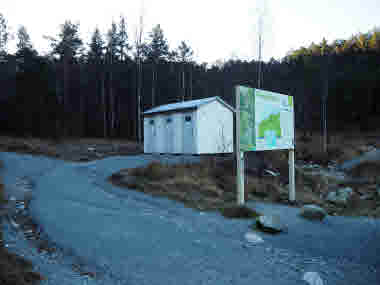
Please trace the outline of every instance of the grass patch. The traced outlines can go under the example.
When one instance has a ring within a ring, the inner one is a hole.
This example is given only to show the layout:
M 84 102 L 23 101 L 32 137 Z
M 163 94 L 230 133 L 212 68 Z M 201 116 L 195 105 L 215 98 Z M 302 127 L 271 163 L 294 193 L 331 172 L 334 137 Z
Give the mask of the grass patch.
M 235 164 L 233 158 L 226 158 L 218 160 L 207 158 L 198 163 L 188 163 L 172 165 L 168 165 L 157 162 L 153 162 L 146 166 L 132 169 L 125 169 L 111 175 L 109 179 L 112 183 L 156 196 L 161 196 L 182 202 L 186 206 L 204 211 L 220 211 L 224 216 L 234 218 L 248 218 L 257 217 L 258 213 L 243 207 L 230 207 L 236 202 L 236 179 Z M 250 176 L 247 180 L 245 195 L 246 202 L 254 197 L 260 197 L 260 193 L 269 193 L 268 195 L 261 195 L 267 197 L 273 192 L 279 191 L 274 186 L 268 191 L 269 188 L 267 184 L 278 180 L 270 178 L 263 178 L 267 183 L 259 182 L 259 180 Z

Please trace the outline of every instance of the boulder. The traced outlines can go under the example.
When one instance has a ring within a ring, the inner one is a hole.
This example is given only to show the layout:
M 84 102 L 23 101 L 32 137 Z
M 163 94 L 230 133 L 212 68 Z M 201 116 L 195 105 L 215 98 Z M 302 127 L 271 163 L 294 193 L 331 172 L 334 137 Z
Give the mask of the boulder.
M 310 285 L 323 285 L 324 283 L 322 279 L 318 273 L 316 272 L 306 272 L 303 277 L 303 280 L 309 284 Z
M 351 196 L 352 196 L 353 192 L 352 188 L 350 187 L 344 187 L 346 188 L 341 188 L 335 191 L 328 193 L 326 200 L 333 203 L 345 205 L 348 201 Z
M 256 224 L 257 228 L 265 232 L 272 233 L 278 233 L 286 230 L 286 229 L 285 225 L 281 222 L 280 217 L 277 215 L 266 215 L 264 216 L 260 216 L 257 220 Z
M 306 205 L 301 208 L 300 215 L 301 216 L 307 219 L 316 220 L 323 220 L 326 215 L 327 215 L 326 211 L 322 208 L 316 205 L 312 205 Z
M 348 171 L 360 165 L 361 164 L 369 162 L 380 162 L 380 150 L 376 150 L 376 149 L 366 153 L 359 157 L 349 161 L 344 162 L 344 163 L 339 166 L 338 166 L 341 170 Z
M 263 242 L 263 239 L 258 235 L 252 232 L 249 232 L 245 234 L 245 238 L 249 243 L 253 243 L 255 244 Z

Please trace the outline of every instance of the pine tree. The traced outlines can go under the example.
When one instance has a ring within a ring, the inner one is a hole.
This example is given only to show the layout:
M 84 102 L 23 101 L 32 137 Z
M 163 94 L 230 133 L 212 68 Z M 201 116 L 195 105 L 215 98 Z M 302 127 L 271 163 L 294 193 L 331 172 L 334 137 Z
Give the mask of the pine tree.
M 91 42 L 89 44 L 89 50 L 87 56 L 87 58 L 88 62 L 93 63 L 97 63 L 101 62 L 104 56 L 105 43 L 99 30 L 97 26 L 91 38 Z
M 144 54 L 148 61 L 153 61 L 151 62 L 157 63 L 162 60 L 166 60 L 169 55 L 169 48 L 168 43 L 165 37 L 162 29 L 158 23 L 153 29 L 149 36 L 150 38 L 150 42 L 146 45 L 144 50 Z
M 117 58 L 118 52 L 118 43 L 119 45 L 118 31 L 117 26 L 115 22 L 112 22 L 111 27 L 108 31 L 106 36 L 107 40 L 107 48 L 106 46 L 107 52 L 107 57 L 113 61 Z
M 372 33 L 371 37 L 368 43 L 368 46 L 370 50 L 376 52 L 380 51 L 380 30 L 378 29 L 374 29 Z
M 0 54 L 5 54 L 7 50 L 7 46 L 10 35 L 8 25 L 6 20 L 2 13 L 0 13 Z
M 33 46 L 31 42 L 29 34 L 28 34 L 25 26 L 21 25 L 19 29 L 18 28 L 17 36 L 18 40 L 17 45 L 18 50 L 31 49 L 33 48 Z
M 175 52 L 175 55 L 178 59 L 182 66 L 181 79 L 182 101 L 185 101 L 186 93 L 185 74 L 185 67 L 188 63 L 192 61 L 193 51 L 190 46 L 188 46 L 183 40 Z M 190 81 L 190 85 L 191 87 L 191 83 Z
M 126 60 L 128 56 L 127 54 L 128 52 L 131 48 L 128 42 L 128 36 L 127 29 L 126 18 L 122 16 L 120 18 L 118 35 L 117 48 L 117 52 L 119 57 L 121 61 L 125 61 Z
M 155 99 L 157 76 L 157 64 L 161 61 L 167 60 L 170 54 L 169 49 L 168 43 L 161 28 L 158 23 L 153 29 L 149 36 L 151 41 L 147 44 L 143 45 L 142 50 L 143 53 L 148 62 L 152 63 L 152 91 L 151 95 L 152 101 L 152 106 L 155 106 Z
M 45 37 L 50 41 L 50 45 L 52 49 L 51 55 L 58 55 L 62 59 L 65 54 L 71 59 L 75 58 L 80 55 L 83 50 L 83 42 L 79 35 L 79 23 L 75 24 L 70 21 L 65 21 L 65 23 L 61 25 L 61 30 L 58 35 L 58 39 L 51 37 Z

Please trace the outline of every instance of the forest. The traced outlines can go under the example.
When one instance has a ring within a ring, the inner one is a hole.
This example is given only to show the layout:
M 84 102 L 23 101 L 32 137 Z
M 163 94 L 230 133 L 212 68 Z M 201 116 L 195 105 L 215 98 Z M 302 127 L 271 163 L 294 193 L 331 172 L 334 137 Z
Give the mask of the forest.
M 45 138 L 84 137 L 124 138 L 141 141 L 142 135 L 140 118 L 143 111 L 158 105 L 194 99 L 217 96 L 234 106 L 234 86 L 241 85 L 258 88 L 258 71 L 262 71 L 260 88 L 293 96 L 295 101 L 295 121 L 297 130 L 319 132 L 322 128 L 322 116 L 326 113 L 328 132 L 359 130 L 364 132 L 376 129 L 380 120 L 380 31 L 377 27 L 370 31 L 353 35 L 346 39 L 337 39 L 329 44 L 325 39 L 290 52 L 280 60 L 272 59 L 268 61 L 230 59 L 219 64 L 195 63 L 192 47 L 184 40 L 178 47 L 170 48 L 161 25 L 156 25 L 145 37 L 140 29 L 133 40 L 127 32 L 127 19 L 121 16 L 118 22 L 113 22 L 105 36 L 95 27 L 89 43 L 85 43 L 79 35 L 80 25 L 67 20 L 60 27 L 56 36 L 46 37 L 50 45 L 50 53 L 42 55 L 34 48 L 26 27 L 21 25 L 14 36 L 10 34 L 5 15 L 0 14 L 0 133 L 15 136 L 29 136 Z M 17 40 L 17 51 L 11 54 L 7 51 L 11 35 Z

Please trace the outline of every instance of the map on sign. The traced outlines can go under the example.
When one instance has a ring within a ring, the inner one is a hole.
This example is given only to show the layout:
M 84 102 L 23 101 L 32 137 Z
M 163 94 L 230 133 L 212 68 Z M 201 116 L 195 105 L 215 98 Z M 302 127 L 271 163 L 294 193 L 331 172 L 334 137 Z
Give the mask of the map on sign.
M 290 149 L 294 148 L 294 106 L 293 97 L 263 90 L 250 88 L 242 86 L 238 86 L 238 94 L 240 101 L 240 147 L 242 151 L 255 151 L 281 149 Z

